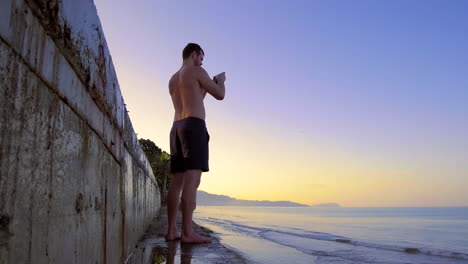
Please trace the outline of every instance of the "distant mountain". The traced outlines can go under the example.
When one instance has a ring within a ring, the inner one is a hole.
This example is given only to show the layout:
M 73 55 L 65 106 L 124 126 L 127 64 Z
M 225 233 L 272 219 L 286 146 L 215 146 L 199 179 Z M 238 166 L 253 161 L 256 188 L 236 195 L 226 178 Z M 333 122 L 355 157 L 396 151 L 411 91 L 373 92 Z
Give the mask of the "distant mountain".
M 323 204 L 318 204 L 311 206 L 314 207 L 322 207 L 333 208 L 342 207 L 337 203 L 321 203 Z
M 208 193 L 204 191 L 199 190 L 197 193 L 197 205 L 212 206 L 248 206 L 271 207 L 309 207 L 309 205 L 301 204 L 288 201 L 268 201 L 246 200 L 241 200 L 227 196 L 223 195 L 217 195 Z

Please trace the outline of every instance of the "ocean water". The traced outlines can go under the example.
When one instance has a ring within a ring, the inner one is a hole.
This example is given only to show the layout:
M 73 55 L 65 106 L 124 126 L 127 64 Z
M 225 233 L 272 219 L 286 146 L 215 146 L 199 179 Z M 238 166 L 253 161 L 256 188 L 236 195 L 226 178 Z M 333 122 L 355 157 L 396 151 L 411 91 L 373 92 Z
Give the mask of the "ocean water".
M 211 229 L 227 247 L 237 251 L 252 263 L 340 263 L 344 264 L 371 263 L 400 264 L 404 263 L 437 264 L 468 263 L 468 207 L 448 208 L 299 208 L 245 207 L 230 207 L 198 206 L 194 214 L 195 222 Z

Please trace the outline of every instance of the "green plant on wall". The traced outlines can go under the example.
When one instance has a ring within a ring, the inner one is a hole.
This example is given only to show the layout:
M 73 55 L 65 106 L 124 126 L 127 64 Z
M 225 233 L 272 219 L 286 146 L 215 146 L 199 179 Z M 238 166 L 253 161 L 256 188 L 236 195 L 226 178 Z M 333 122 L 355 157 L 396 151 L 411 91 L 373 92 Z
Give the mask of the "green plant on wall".
M 172 179 L 169 174 L 170 162 L 170 154 L 162 150 L 152 141 L 148 139 L 139 139 L 139 142 L 149 162 L 156 180 L 160 188 L 162 196 L 162 201 L 165 202 L 166 198 L 166 191 Z

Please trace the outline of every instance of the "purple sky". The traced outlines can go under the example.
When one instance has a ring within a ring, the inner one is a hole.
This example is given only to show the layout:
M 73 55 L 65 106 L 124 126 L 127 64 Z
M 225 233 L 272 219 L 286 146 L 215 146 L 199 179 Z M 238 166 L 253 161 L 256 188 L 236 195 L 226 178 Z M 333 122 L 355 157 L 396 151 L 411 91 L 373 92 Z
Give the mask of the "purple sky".
M 212 138 L 212 171 L 203 179 L 201 188 L 212 193 L 226 194 L 240 198 L 273 199 L 288 199 L 307 203 L 324 202 L 337 202 L 353 206 L 468 205 L 465 190 L 468 186 L 468 36 L 468 1 L 245 1 L 110 1 L 95 0 L 96 5 L 117 72 L 121 88 L 138 136 L 152 139 L 159 146 L 168 151 L 168 135 L 173 116 L 173 109 L 167 91 L 169 77 L 181 66 L 181 51 L 188 42 L 198 42 L 205 50 L 204 68 L 212 75 L 225 71 L 227 75 L 227 93 L 225 101 L 219 102 L 211 98 L 206 100 L 207 122 Z M 279 182 L 286 176 L 291 179 L 288 184 L 251 186 L 252 177 Z M 305 190 L 296 196 L 291 194 L 299 188 L 295 185 L 326 186 L 324 190 Z M 366 182 L 365 196 L 350 188 L 353 182 Z M 405 189 L 398 199 L 393 196 L 394 192 L 382 193 L 390 182 L 393 189 Z M 268 171 L 276 161 L 283 162 L 284 172 Z M 296 175 L 286 174 L 299 169 Z M 374 201 L 379 194 L 385 198 Z M 263 172 L 269 176 L 258 176 Z

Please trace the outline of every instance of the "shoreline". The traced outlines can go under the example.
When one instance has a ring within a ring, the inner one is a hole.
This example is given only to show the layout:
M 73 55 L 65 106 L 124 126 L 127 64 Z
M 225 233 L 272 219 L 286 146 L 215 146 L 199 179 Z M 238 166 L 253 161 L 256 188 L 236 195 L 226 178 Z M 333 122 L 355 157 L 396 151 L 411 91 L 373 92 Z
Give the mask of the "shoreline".
M 213 242 L 209 244 L 181 244 L 179 240 L 166 242 L 164 237 L 167 230 L 167 211 L 166 206 L 162 206 L 158 215 L 153 221 L 140 241 L 135 248 L 129 255 L 125 263 L 128 264 L 171 263 L 197 263 L 220 264 L 237 263 L 241 264 L 248 263 L 246 259 L 239 253 L 224 246 L 216 236 L 213 236 L 213 231 L 207 228 L 193 222 L 193 227 L 195 231 L 210 239 Z M 177 223 L 180 227 L 182 219 L 180 210 L 177 217 Z

